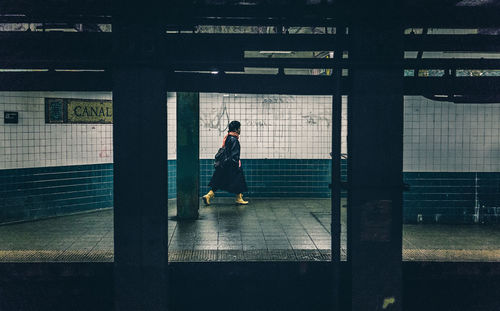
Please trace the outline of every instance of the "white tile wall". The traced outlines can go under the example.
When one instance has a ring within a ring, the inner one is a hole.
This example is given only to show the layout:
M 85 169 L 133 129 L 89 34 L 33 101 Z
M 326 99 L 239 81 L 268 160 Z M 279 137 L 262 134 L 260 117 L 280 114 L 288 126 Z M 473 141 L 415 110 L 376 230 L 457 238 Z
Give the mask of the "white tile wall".
M 328 159 L 331 148 L 331 96 L 303 96 L 202 93 L 200 97 L 200 157 L 206 159 L 211 159 L 221 144 L 230 120 L 239 120 L 242 124 L 242 158 L 311 158 Z M 404 147 L 404 171 L 500 172 L 500 104 L 457 104 L 433 101 L 419 96 L 406 96 L 405 100 Z M 45 124 L 44 97 L 111 99 L 110 92 L 0 92 L 0 169 L 106 163 L 111 163 L 113 158 L 112 125 Z M 168 159 L 176 159 L 176 93 L 168 93 Z M 344 96 L 342 111 L 342 153 L 346 153 L 347 105 Z M 3 124 L 3 111 L 19 111 L 19 124 Z
M 223 138 L 227 133 L 227 126 L 230 121 L 237 120 L 242 123 L 242 131 L 240 139 L 242 150 L 241 158 L 252 159 L 267 159 L 271 158 L 288 159 L 330 159 L 331 145 L 331 114 L 332 96 L 255 95 L 240 94 L 202 93 L 200 97 L 200 159 L 212 159 L 222 143 Z M 169 159 L 175 159 L 175 96 L 172 92 L 168 97 L 169 129 Z M 346 149 L 344 139 L 343 153 Z
M 348 153 L 347 148 L 347 137 L 348 131 L 347 127 L 348 107 L 347 103 L 348 101 L 348 97 L 346 96 L 342 96 L 342 103 L 341 124 L 341 153 L 345 155 L 346 154 Z
M 405 100 L 404 123 L 404 158 L 403 167 L 404 171 L 423 172 L 500 172 L 500 104 L 458 104 L 430 100 L 419 96 L 406 96 Z
M 167 148 L 168 154 L 168 160 L 175 160 L 176 158 L 176 100 L 176 92 L 168 92 L 167 95 L 167 138 L 168 144 Z
M 112 163 L 113 159 L 112 136 L 112 124 L 103 125 L 97 124 L 45 124 L 44 97 L 103 99 L 111 100 L 110 92 L 29 92 L 0 92 L 0 114 L 1 118 L 0 125 L 0 169 L 74 165 L 102 163 Z M 19 124 L 3 124 L 4 111 L 17 111 L 19 115 Z

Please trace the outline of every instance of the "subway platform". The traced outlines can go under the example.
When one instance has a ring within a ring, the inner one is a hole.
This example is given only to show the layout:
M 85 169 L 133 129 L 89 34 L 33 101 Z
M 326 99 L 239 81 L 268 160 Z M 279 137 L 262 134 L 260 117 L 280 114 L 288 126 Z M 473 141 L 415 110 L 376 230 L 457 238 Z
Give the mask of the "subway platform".
M 235 206 L 230 198 L 216 198 L 210 207 L 200 207 L 200 220 L 187 222 L 176 220 L 176 200 L 169 200 L 169 219 L 168 223 L 169 247 L 169 261 L 176 262 L 244 261 L 331 261 L 330 222 L 330 199 L 292 199 L 286 200 L 250 199 L 251 203 L 246 206 Z M 113 210 L 109 209 L 100 211 L 29 222 L 0 226 L 0 262 L 113 262 Z M 500 261 L 500 225 L 404 225 L 403 234 L 403 261 Z M 342 204 L 341 231 L 341 260 L 346 260 L 346 217 L 345 200 Z

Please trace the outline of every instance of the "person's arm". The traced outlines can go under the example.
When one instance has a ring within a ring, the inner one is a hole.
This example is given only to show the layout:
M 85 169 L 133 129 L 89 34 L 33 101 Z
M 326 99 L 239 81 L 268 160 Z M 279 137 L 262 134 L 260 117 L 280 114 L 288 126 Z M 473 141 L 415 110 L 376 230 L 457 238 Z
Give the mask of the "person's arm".
M 234 138 L 232 139 L 231 140 L 232 144 L 231 142 L 229 153 L 231 161 L 232 162 L 234 166 L 239 167 L 240 155 L 240 145 L 238 140 Z

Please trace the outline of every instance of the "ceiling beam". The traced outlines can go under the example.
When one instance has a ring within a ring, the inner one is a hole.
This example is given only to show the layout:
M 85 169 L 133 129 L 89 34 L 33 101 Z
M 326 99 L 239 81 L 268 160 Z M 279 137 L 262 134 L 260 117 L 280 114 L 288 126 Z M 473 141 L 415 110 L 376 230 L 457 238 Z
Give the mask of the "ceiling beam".
M 215 74 L 179 73 L 169 73 L 167 77 L 167 90 L 174 91 L 216 92 L 238 93 L 277 94 L 328 95 L 334 93 L 334 79 L 330 76 L 301 76 L 279 75 Z M 111 72 L 0 72 L 0 91 L 112 91 L 112 86 Z M 426 96 L 439 95 L 461 95 L 469 99 L 482 97 L 497 98 L 500 93 L 500 77 L 462 77 L 458 78 L 440 77 L 404 77 L 404 95 L 422 95 Z M 342 88 L 342 94 L 349 94 L 349 77 L 343 77 L 341 82 Z
M 333 49 L 342 47 L 347 49 L 347 36 L 343 35 L 323 34 L 310 35 L 306 34 L 287 35 L 273 34 L 166 34 L 167 45 L 180 50 L 190 49 L 203 50 L 226 49 L 249 50 L 254 50 L 258 51 L 263 50 L 300 51 L 329 51 Z
M 111 8 L 112 0 L 32 0 L 2 0 L 0 3 L 0 15 L 6 17 L 16 15 L 20 17 L 26 17 L 26 21 L 36 22 L 39 18 L 55 22 L 62 18 L 77 21 L 88 16 L 111 16 Z
M 186 91 L 209 92 L 244 93 L 283 94 L 296 94 L 311 95 L 332 94 L 334 89 L 333 78 L 328 76 L 300 76 L 278 75 L 262 75 L 240 74 L 205 74 L 183 73 L 177 73 L 168 75 L 167 84 L 168 91 Z M 344 84 L 348 83 L 345 80 Z
M 111 60 L 112 41 L 110 33 L 86 33 L 42 32 L 0 32 L 0 66 L 3 68 L 34 68 L 93 69 L 100 69 L 108 67 Z
M 369 66 L 373 67 L 378 65 L 368 62 L 354 62 L 347 59 L 343 59 L 339 60 L 327 58 L 246 58 L 238 60 L 222 60 L 218 62 L 207 60 L 174 61 L 172 66 L 177 70 L 211 70 L 216 69 L 232 71 L 246 67 L 271 68 L 311 68 L 328 69 L 338 67 L 345 69 L 349 69 Z M 459 59 L 448 59 L 444 58 L 436 59 L 404 59 L 401 64 L 394 64 L 404 69 L 446 69 L 455 70 L 459 69 L 470 70 L 500 70 L 500 59 L 473 59 L 469 58 Z
M 159 64 L 174 70 L 209 70 L 216 69 L 234 71 L 247 67 L 317 68 L 331 68 L 338 65 L 345 69 L 362 66 L 373 66 L 370 61 L 354 63 L 348 59 L 337 60 L 322 58 L 277 58 L 273 57 L 261 58 L 244 58 L 244 51 L 288 51 L 328 51 L 349 49 L 349 37 L 342 35 L 308 35 L 206 34 L 165 34 L 166 54 Z M 0 32 L 0 68 L 17 69 L 110 69 L 116 61 L 111 58 L 111 33 L 11 32 Z M 500 52 L 500 37 L 487 35 L 407 35 L 405 39 L 405 50 L 476 52 Z M 404 69 L 420 68 L 425 69 L 500 69 L 500 59 L 406 59 L 400 64 L 393 64 Z
M 490 35 L 483 35 L 480 34 L 476 35 L 404 35 L 404 49 L 407 51 L 463 51 L 486 52 L 496 52 L 500 51 L 500 36 Z
M 500 77 L 404 77 L 404 85 L 405 95 L 424 95 L 441 94 L 446 95 L 450 94 L 457 95 L 480 96 L 490 96 L 500 94 Z
M 375 11 L 353 5 L 347 1 L 328 2 L 324 4 L 307 5 L 305 1 L 290 0 L 282 1 L 274 5 L 267 1 L 259 1 L 254 5 L 240 5 L 230 2 L 222 4 L 218 0 L 215 5 L 209 2 L 191 1 L 164 1 L 155 16 L 165 21 L 165 25 L 182 29 L 190 29 L 196 25 L 251 25 L 274 26 L 278 25 L 291 26 L 322 26 L 347 25 L 357 20 L 378 21 L 378 15 Z M 36 23 L 41 22 L 57 22 L 80 23 L 86 22 L 111 23 L 112 9 L 112 0 L 47 0 L 43 1 L 33 0 L 2 0 L 0 4 L 0 22 Z M 500 27 L 500 6 L 496 5 L 466 6 L 456 6 L 457 1 L 422 1 L 406 0 L 400 22 L 406 27 L 484 28 L 495 27 Z M 127 11 L 127 6 L 123 4 L 123 9 Z
M 437 59 L 432 59 L 427 58 L 423 59 L 404 59 L 404 69 L 412 69 L 416 68 L 425 69 L 484 69 L 500 70 L 500 59 L 483 59 L 461 58 L 447 59 L 443 58 Z
M 112 87 L 112 81 L 110 72 L 0 72 L 0 91 L 83 91 L 111 91 Z

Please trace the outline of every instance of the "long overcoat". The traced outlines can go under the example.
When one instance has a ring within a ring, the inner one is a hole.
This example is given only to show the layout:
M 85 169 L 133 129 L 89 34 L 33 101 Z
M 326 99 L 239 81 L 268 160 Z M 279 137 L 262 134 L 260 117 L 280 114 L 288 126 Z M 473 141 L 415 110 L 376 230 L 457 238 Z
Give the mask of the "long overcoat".
M 213 190 L 224 190 L 236 194 L 242 193 L 247 191 L 247 186 L 244 174 L 242 169 L 240 166 L 240 144 L 237 137 L 228 135 L 225 142 L 225 148 L 229 156 L 229 162 L 222 168 L 216 168 L 209 185 Z

